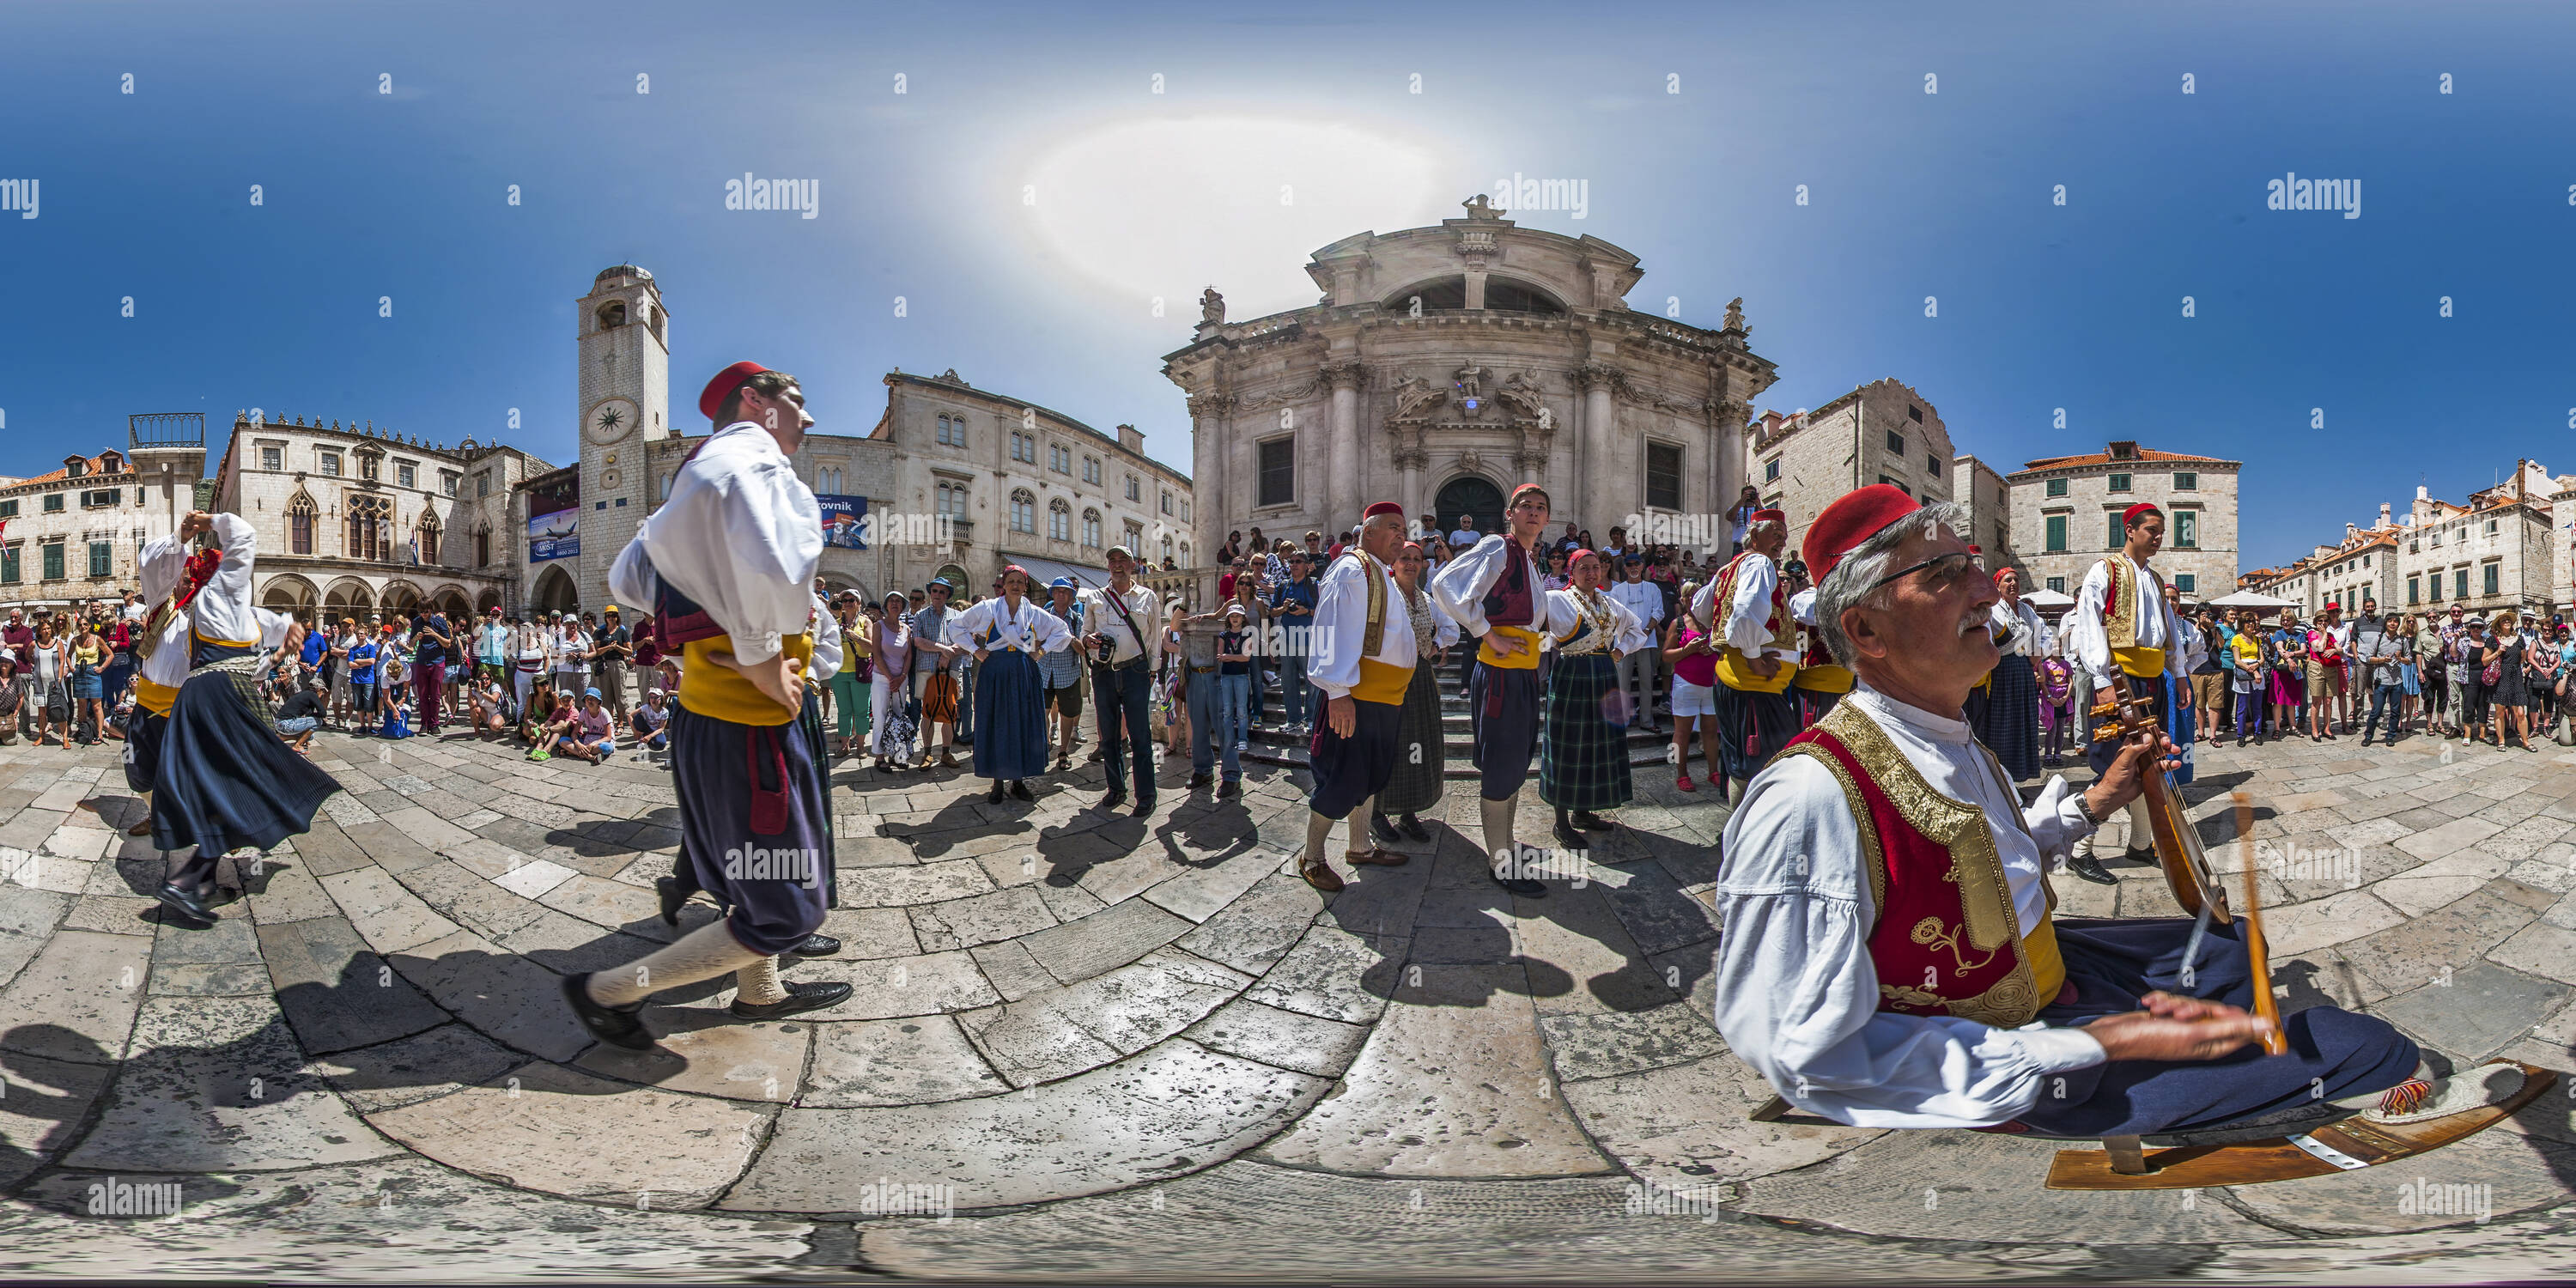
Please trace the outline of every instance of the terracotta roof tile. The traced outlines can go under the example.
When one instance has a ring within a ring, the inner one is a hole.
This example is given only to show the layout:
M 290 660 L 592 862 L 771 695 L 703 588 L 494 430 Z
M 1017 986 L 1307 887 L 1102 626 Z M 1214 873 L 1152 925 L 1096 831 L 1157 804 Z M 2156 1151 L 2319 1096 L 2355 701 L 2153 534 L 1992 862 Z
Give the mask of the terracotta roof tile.
M 2107 452 L 2039 459 L 2027 461 L 2023 472 L 2111 464 L 2115 461 Z M 2136 463 L 2186 463 L 2239 464 L 2225 459 L 2140 448 L 2136 457 L 2122 459 Z

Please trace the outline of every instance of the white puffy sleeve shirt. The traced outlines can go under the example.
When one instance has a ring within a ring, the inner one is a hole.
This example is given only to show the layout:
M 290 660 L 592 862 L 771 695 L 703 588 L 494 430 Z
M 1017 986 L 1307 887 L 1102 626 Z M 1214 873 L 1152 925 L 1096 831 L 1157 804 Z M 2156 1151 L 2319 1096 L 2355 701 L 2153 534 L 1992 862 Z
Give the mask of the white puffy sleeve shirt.
M 1507 570 L 1509 559 L 1524 556 L 1503 534 L 1487 536 L 1440 568 L 1431 581 L 1430 591 L 1440 606 L 1467 635 L 1482 636 L 1491 632 L 1483 612 L 1483 599 Z M 1539 575 L 1534 567 L 1530 571 L 1530 586 L 1534 602 L 1545 597 Z
M 734 656 L 744 664 L 764 662 L 781 652 L 783 637 L 805 631 L 813 602 L 812 581 L 824 542 L 819 507 L 772 435 L 747 420 L 720 429 L 676 475 L 668 501 L 646 519 L 611 570 L 610 589 L 624 602 L 655 604 L 658 578 L 665 578 L 705 610 L 730 637 Z
M 844 660 L 844 642 L 838 619 L 819 597 L 810 597 L 811 630 L 814 634 L 811 679 L 829 681 L 841 671 Z
M 192 601 L 189 610 L 199 636 L 210 640 L 250 641 L 259 639 L 262 630 L 252 601 L 251 578 L 256 555 L 256 531 L 249 522 L 230 512 L 212 515 L 213 533 L 221 548 L 221 562 L 213 575 Z
M 1747 552 L 1738 566 L 1732 596 L 1722 615 L 1713 615 L 1715 593 L 1719 579 L 1713 576 L 1694 599 L 1694 611 L 1704 620 L 1713 622 L 1715 631 L 1728 644 L 1747 657 L 1768 656 L 1776 660 L 1793 663 L 1798 660 L 1793 649 L 1769 646 L 1771 633 L 1767 626 L 1770 596 L 1778 585 L 1779 575 L 1775 562 L 1759 553 Z
M 946 627 L 946 642 L 973 649 L 1000 650 L 1018 646 L 1031 655 L 1060 652 L 1071 644 L 1071 631 L 1063 619 L 1025 599 L 1015 613 L 1008 609 L 1005 598 L 982 599 L 951 618 Z
M 1611 613 L 1614 623 L 1609 640 L 1596 645 L 1588 641 L 1582 652 L 1601 651 L 1624 655 L 1646 648 L 1653 642 L 1649 627 L 1632 610 L 1605 592 L 1599 598 Z M 1549 626 L 1552 646 L 1561 650 L 1585 621 L 1579 591 L 1568 589 L 1547 592 Z
M 1783 756 L 1758 773 L 1725 830 L 1716 899 L 1722 928 L 1715 968 L 1715 1021 L 1731 1047 L 1796 1107 L 1836 1121 L 1872 1128 L 1976 1127 L 2012 1121 L 2038 1101 L 2047 1076 L 2104 1062 L 2104 1049 L 2083 1030 L 2034 1023 L 2009 1031 L 1960 1017 L 1879 1012 L 1879 984 L 1866 942 L 1875 915 L 1851 808 L 1831 773 L 1808 756 Z M 1844 700 L 1872 718 L 1937 792 L 1985 809 L 2022 926 L 2034 926 L 2045 907 L 2044 875 L 2090 827 L 2064 778 L 2054 776 L 2027 810 L 1962 723 L 1894 702 L 1861 683 Z
M 1333 699 L 1345 698 L 1358 682 L 1368 614 L 1368 579 L 1374 575 L 1382 584 L 1384 610 L 1380 644 L 1372 659 L 1409 671 L 1418 661 L 1410 616 L 1405 612 L 1402 592 L 1383 565 L 1373 571 L 1361 556 L 1347 555 L 1331 564 L 1318 586 L 1316 610 L 1311 631 L 1307 679 Z
M 2079 590 L 2076 604 L 2065 620 L 2065 635 L 2074 658 L 2092 674 L 2098 685 L 2107 685 L 2116 667 L 2112 657 L 2103 615 L 2111 584 L 2110 559 L 2127 559 L 2117 552 L 2090 568 Z M 2185 649 L 2174 644 L 2182 636 L 2171 608 L 2162 601 L 2162 581 L 2151 569 L 2132 565 L 2142 605 L 2152 605 L 2152 610 L 2136 613 L 2136 644 L 2165 650 L 2166 674 L 2178 677 L 2190 674 Z

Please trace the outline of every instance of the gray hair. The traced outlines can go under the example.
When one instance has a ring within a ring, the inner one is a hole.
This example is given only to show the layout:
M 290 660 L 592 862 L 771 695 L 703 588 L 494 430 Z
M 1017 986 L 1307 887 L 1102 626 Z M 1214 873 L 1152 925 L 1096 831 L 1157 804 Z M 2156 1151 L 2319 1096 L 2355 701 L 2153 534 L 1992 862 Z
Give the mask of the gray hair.
M 1747 530 L 1747 540 L 1750 541 L 1764 537 L 1773 532 L 1785 532 L 1785 524 L 1778 520 L 1767 519 L 1751 523 Z
M 1840 623 L 1841 614 L 1852 607 L 1886 608 L 1888 587 L 1870 588 L 1888 573 L 1895 552 L 1908 536 L 1918 533 L 1934 539 L 1942 527 L 1958 532 L 1968 521 L 1967 507 L 1951 501 L 1926 506 L 1881 530 L 1843 557 L 1818 585 L 1813 612 L 1816 627 L 1836 663 L 1848 668 L 1854 665 L 1854 650 Z

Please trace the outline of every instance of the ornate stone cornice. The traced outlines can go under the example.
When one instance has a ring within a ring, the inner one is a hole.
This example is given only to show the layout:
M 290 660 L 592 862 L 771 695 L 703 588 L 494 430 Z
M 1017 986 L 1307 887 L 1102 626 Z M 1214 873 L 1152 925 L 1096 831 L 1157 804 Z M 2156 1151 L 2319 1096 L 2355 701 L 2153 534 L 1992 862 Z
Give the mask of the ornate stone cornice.
M 1369 381 L 1369 373 L 1365 365 L 1357 361 L 1326 364 L 1322 369 L 1322 377 L 1332 390 L 1349 389 L 1366 389 Z
M 1236 410 L 1247 412 L 1270 406 L 1301 401 L 1312 397 L 1324 388 L 1324 378 L 1319 375 L 1301 384 L 1290 386 L 1283 386 L 1261 394 L 1243 396 L 1236 403 Z
M 1190 396 L 1187 400 L 1187 408 L 1194 419 L 1201 419 L 1223 415 L 1235 407 L 1238 401 L 1232 394 L 1210 393 Z
M 1618 388 L 1625 385 L 1626 377 L 1624 372 L 1607 364 L 1593 362 L 1580 365 L 1575 374 L 1579 384 L 1586 392 L 1603 387 Z

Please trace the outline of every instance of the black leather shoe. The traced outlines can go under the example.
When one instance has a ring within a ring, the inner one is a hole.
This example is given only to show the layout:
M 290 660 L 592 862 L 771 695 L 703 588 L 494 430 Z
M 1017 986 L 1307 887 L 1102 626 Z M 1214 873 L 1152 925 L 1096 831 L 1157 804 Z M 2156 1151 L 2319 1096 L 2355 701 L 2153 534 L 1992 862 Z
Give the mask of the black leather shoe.
M 1372 812 L 1369 825 L 1370 834 L 1373 840 L 1383 843 L 1394 843 L 1402 839 L 1401 835 L 1395 825 L 1382 813 Z
M 159 889 L 157 896 L 162 905 L 175 911 L 187 920 L 209 926 L 218 920 L 202 894 L 182 888 L 174 883 L 165 882 Z
M 1588 831 L 1605 831 L 1614 830 L 1617 825 L 1613 821 L 1588 811 L 1575 811 L 1572 815 L 1572 820 L 1576 826 Z
M 1005 788 L 1001 781 L 996 780 L 988 792 L 986 797 L 987 803 L 999 803 L 1005 798 Z
M 1552 830 L 1555 837 L 1564 848 L 1577 850 L 1588 850 L 1588 840 L 1581 830 L 1563 821 L 1554 825 Z
M 1241 784 L 1239 779 L 1226 779 L 1221 782 L 1216 794 L 1219 799 L 1238 797 L 1241 795 Z
M 2123 851 L 2124 862 L 2139 866 L 2155 867 L 2159 865 L 2159 861 L 2153 849 L 2128 848 Z
M 1123 791 L 1112 791 L 1092 807 L 1102 812 L 1110 812 L 1116 810 L 1127 803 L 1128 797 Z
M 2071 855 L 2067 863 L 2067 870 L 2084 880 L 2097 884 L 2118 885 L 2118 878 L 2107 870 L 2097 857 L 2091 854 L 2080 853 Z
M 1194 791 L 1210 787 L 1214 782 L 1214 776 L 1210 774 L 1194 774 L 1186 785 L 1188 790 Z
M 789 951 L 799 958 L 816 958 L 829 956 L 840 952 L 843 946 L 842 941 L 837 938 L 816 932 L 792 947 Z
M 1148 818 L 1154 811 L 1156 802 L 1151 799 L 1145 799 L 1137 802 L 1130 812 L 1132 817 L 1140 819 Z
M 1397 819 L 1397 827 L 1405 836 L 1417 842 L 1428 842 L 1432 839 L 1427 830 L 1414 814 L 1406 814 Z
M 590 973 L 563 977 L 562 987 L 567 1000 L 580 1023 L 596 1040 L 629 1050 L 644 1051 L 655 1049 L 656 1041 L 640 1020 L 641 1002 L 628 1007 L 608 1007 L 594 1001 L 586 991 Z
M 777 1002 L 763 1005 L 748 1004 L 738 999 L 728 1008 L 734 1017 L 746 1019 L 773 1019 L 803 1012 L 831 1007 L 848 999 L 854 991 L 853 986 L 843 982 L 793 982 L 784 984 L 789 996 Z
M 1544 884 L 1534 879 L 1522 878 L 1507 878 L 1493 874 L 1489 868 L 1489 873 L 1497 885 L 1513 895 L 1526 898 L 1542 898 L 1546 892 Z
M 1009 793 L 1012 797 L 1024 802 L 1034 802 L 1034 797 L 1032 790 L 1026 785 L 1025 780 L 1014 780 L 1010 786 Z
M 689 892 L 682 890 L 675 878 L 669 877 L 660 877 L 655 880 L 661 918 L 667 926 L 676 927 L 681 909 L 688 900 Z

